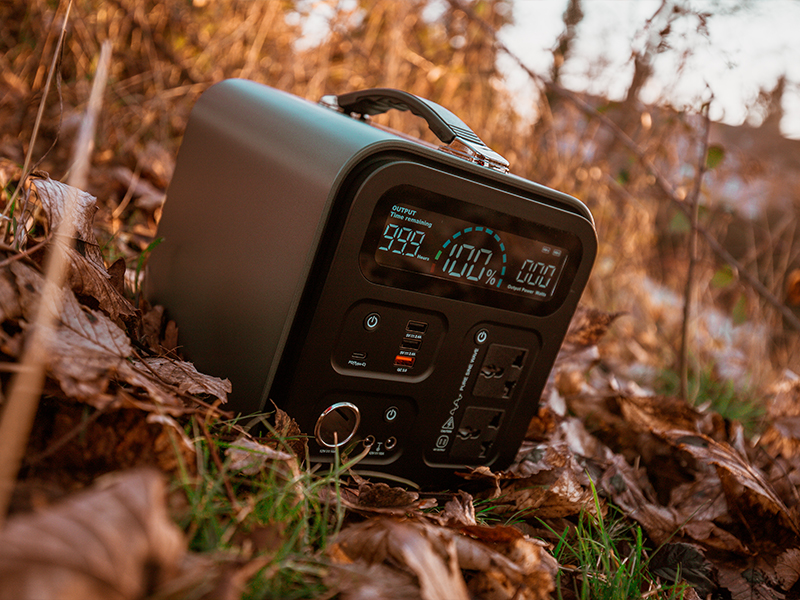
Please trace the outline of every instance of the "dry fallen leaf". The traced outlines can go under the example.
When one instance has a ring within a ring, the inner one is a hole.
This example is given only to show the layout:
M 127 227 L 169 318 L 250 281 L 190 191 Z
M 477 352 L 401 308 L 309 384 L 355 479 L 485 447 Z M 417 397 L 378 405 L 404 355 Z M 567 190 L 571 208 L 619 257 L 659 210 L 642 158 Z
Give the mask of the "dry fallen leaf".
M 467 586 L 472 596 L 492 600 L 545 600 L 554 589 L 554 577 L 557 570 L 556 560 L 546 553 L 541 544 L 527 538 L 518 531 L 509 527 L 488 527 L 474 526 L 455 529 L 439 527 L 423 521 L 375 518 L 343 529 L 329 553 L 337 563 L 371 565 L 390 565 L 402 572 L 414 575 L 420 586 L 418 596 L 425 599 L 445 598 L 449 600 L 469 597 Z M 392 589 L 378 587 L 373 597 L 394 598 Z M 350 579 L 347 588 L 347 597 L 369 597 L 365 595 L 354 595 L 355 580 Z M 459 570 L 468 571 L 468 582 L 466 586 Z
M 245 475 L 254 475 L 260 472 L 269 463 L 279 462 L 287 467 L 285 471 L 296 476 L 300 472 L 294 455 L 280 451 L 246 437 L 242 436 L 230 444 L 225 453 L 230 461 L 230 468 Z
M 786 379 L 775 384 L 770 391 L 770 396 L 766 399 L 769 426 L 761 437 L 761 443 L 767 447 L 772 457 L 782 456 L 792 460 L 800 455 L 800 380 L 794 379 Z
M 97 302 L 97 306 L 113 320 L 128 319 L 135 315 L 136 311 L 131 303 L 122 294 L 109 272 L 102 266 L 89 259 L 72 247 L 67 247 L 66 251 L 70 266 L 67 275 L 67 282 L 70 287 L 77 295 L 92 298 Z
M 789 541 L 797 541 L 800 531 L 796 518 L 788 509 L 777 495 L 765 476 L 729 445 L 698 434 L 677 431 L 665 434 L 666 438 L 677 447 L 687 452 L 703 463 L 714 466 L 722 484 L 731 517 L 742 522 L 750 532 L 760 532 L 751 540 L 754 545 L 773 544 L 785 547 Z
M 576 311 L 570 324 L 562 346 L 562 352 L 567 356 L 581 349 L 596 345 L 606 333 L 615 320 L 624 314 L 623 312 L 610 313 L 594 308 L 590 308 L 580 305 Z
M 69 263 L 67 278 L 70 286 L 76 294 L 90 297 L 96 300 L 99 308 L 108 314 L 112 319 L 129 318 L 136 314 L 135 309 L 114 285 L 104 263 L 93 228 L 94 215 L 97 210 L 96 198 L 87 193 L 60 182 L 47 178 L 32 178 L 32 183 L 42 204 L 51 231 L 56 231 L 62 220 L 67 217 L 70 211 L 70 205 L 74 207 L 73 216 L 76 230 L 74 244 L 65 244 Z
M 368 564 L 360 560 L 353 562 L 342 552 L 338 551 L 339 558 L 330 568 L 330 572 L 326 579 L 326 584 L 328 588 L 337 592 L 336 598 L 340 597 L 344 600 L 420 600 L 419 586 L 415 577 L 412 573 L 398 570 L 384 563 Z
M 71 292 L 64 290 L 61 295 L 61 305 L 55 326 L 48 334 L 48 373 L 57 380 L 67 396 L 90 402 L 99 407 L 105 406 L 109 399 L 105 394 L 111 377 L 115 372 L 124 367 L 125 359 L 133 352 L 128 335 L 103 314 L 82 307 Z M 10 268 L 17 280 L 23 313 L 28 322 L 33 321 L 35 308 L 39 301 L 44 283 L 42 276 L 22 262 L 18 261 L 11 264 Z
M 714 580 L 715 575 L 712 565 L 708 562 L 700 549 L 693 545 L 679 542 L 666 544 L 660 547 L 650 559 L 648 565 L 650 572 L 666 581 L 673 582 L 684 580 L 693 586 L 705 598 L 716 589 L 717 585 Z
M 434 498 L 419 499 L 419 493 L 399 487 L 393 487 L 383 482 L 374 483 L 361 477 L 355 472 L 349 473 L 358 487 L 340 487 L 340 495 L 337 499 L 331 489 L 327 490 L 332 502 L 339 502 L 350 511 L 365 515 L 393 515 L 400 516 L 414 514 L 435 506 L 437 502 Z
M 720 585 L 728 591 L 732 600 L 782 600 L 787 597 L 775 589 L 760 570 L 753 568 L 751 562 L 734 565 L 721 564 L 717 566 Z
M 496 474 L 477 468 L 468 478 L 472 480 L 482 479 L 495 482 L 492 490 L 476 495 L 481 498 L 497 498 L 493 511 L 499 514 L 525 514 L 542 519 L 574 515 L 584 511 L 594 512 L 595 504 L 584 466 L 578 464 L 573 453 L 563 444 L 549 444 L 535 447 L 526 446 L 527 451 L 508 471 Z
M 788 550 L 779 556 L 776 567 L 776 572 L 783 590 L 788 590 L 793 587 L 800 577 L 800 548 L 793 548 Z
M 129 361 L 130 369 L 124 371 L 124 376 L 127 381 L 145 388 L 153 398 L 168 404 L 174 402 L 175 394 L 183 395 L 187 394 L 200 397 L 208 397 L 221 400 L 224 404 L 227 400 L 227 394 L 231 392 L 231 386 L 230 381 L 199 373 L 192 363 L 164 357 L 153 357 Z
M 586 376 L 592 366 L 598 362 L 600 357 L 597 345 L 613 322 L 624 313 L 610 313 L 580 305 L 573 316 L 542 395 L 544 399 L 550 398 L 554 385 L 561 396 L 576 395 L 584 389 Z
M 558 569 L 557 561 L 544 550 L 543 543 L 528 538 L 512 527 L 496 526 L 472 526 L 459 528 L 460 535 L 455 531 L 450 534 L 454 536 L 459 564 L 463 570 L 471 571 L 467 584 L 473 596 L 489 600 L 543 600 L 550 597 L 549 593 L 555 589 L 553 582 Z
M 474 505 L 472 496 L 468 493 L 464 491 L 459 491 L 458 495 L 454 495 L 445 505 L 443 512 L 435 517 L 436 521 L 443 526 L 455 527 L 462 526 L 473 526 L 477 525 Z
M 133 349 L 128 335 L 103 313 L 83 307 L 70 290 L 62 290 L 61 305 L 55 326 L 50 330 L 48 353 L 48 375 L 56 380 L 66 395 L 104 409 L 116 396 L 108 392 L 110 383 L 114 381 L 145 390 L 153 401 L 167 407 L 182 409 L 180 396 L 185 395 L 214 398 L 225 402 L 231 389 L 228 381 L 198 373 L 191 363 L 163 358 L 132 359 Z M 19 260 L 9 266 L 16 281 L 23 316 L 30 321 L 40 297 L 43 284 L 43 276 Z
M 41 512 L 11 518 L 0 534 L 0 600 L 41 600 L 45 598 L 64 600 L 132 600 L 145 597 L 181 574 L 182 562 L 186 554 L 186 544 L 180 531 L 168 517 L 165 502 L 165 483 L 155 471 L 141 470 L 109 477 L 106 486 L 97 485 Z
M 425 525 L 420 522 L 387 518 L 374 518 L 367 521 L 348 527 L 340 532 L 331 551 L 334 558 L 342 555 L 352 562 L 360 561 L 367 565 L 386 563 L 415 577 L 419 587 L 419 597 L 425 600 L 467 600 L 469 595 L 458 564 L 454 540 L 446 534 L 447 530 Z M 392 589 L 386 589 L 380 597 L 392 598 Z

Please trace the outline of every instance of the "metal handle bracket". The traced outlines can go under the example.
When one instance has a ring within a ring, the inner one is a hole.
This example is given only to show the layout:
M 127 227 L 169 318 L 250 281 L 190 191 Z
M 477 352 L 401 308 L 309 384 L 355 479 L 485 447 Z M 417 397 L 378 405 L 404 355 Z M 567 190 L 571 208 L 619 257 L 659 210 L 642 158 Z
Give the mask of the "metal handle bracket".
M 509 164 L 506 159 L 486 145 L 463 121 L 450 111 L 436 103 L 403 91 L 389 88 L 375 88 L 333 96 L 324 96 L 320 102 L 329 107 L 351 115 L 367 116 L 381 114 L 393 109 L 410 112 L 425 119 L 430 129 L 444 145 L 439 149 L 446 152 L 504 173 L 509 172 Z

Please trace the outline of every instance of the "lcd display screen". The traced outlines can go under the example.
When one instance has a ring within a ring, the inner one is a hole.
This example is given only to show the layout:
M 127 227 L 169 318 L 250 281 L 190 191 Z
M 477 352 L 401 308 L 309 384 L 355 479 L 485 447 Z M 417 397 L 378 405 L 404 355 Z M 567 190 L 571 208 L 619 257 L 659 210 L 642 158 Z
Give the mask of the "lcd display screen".
M 487 288 L 546 301 L 552 297 L 568 257 L 567 249 L 535 239 L 531 239 L 428 210 L 406 203 L 393 204 L 383 225 L 380 240 L 374 257 L 377 264 L 414 272 L 482 288 Z

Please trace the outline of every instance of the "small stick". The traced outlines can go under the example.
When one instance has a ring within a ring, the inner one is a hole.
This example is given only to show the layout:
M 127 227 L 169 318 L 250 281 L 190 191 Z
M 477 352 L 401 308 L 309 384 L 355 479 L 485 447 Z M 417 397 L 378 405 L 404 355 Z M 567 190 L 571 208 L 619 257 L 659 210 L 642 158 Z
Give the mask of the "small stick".
M 688 382 L 689 344 L 689 335 L 693 288 L 694 290 L 694 274 L 697 261 L 699 206 L 699 199 L 702 180 L 706 171 L 709 142 L 710 120 L 708 112 L 709 104 L 705 103 L 703 107 L 704 125 L 702 142 L 697 171 L 690 201 L 691 207 L 691 225 L 689 249 L 689 261 L 684 296 L 683 318 L 679 359 L 680 387 L 680 397 L 687 403 L 689 398 Z

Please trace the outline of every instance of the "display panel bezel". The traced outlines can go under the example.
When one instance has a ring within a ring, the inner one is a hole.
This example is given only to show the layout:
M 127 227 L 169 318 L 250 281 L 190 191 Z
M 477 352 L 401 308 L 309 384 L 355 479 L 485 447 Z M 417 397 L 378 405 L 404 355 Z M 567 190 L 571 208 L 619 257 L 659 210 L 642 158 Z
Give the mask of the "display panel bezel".
M 540 316 L 551 314 L 562 305 L 568 294 L 582 260 L 583 248 L 579 236 L 572 232 L 537 221 L 498 211 L 484 205 L 459 199 L 415 185 L 405 183 L 390 187 L 382 193 L 375 206 L 359 254 L 360 269 L 365 278 L 374 283 L 446 298 Z M 376 259 L 376 252 L 382 240 L 383 231 L 391 210 L 394 205 L 413 207 L 501 232 L 565 249 L 568 255 L 552 296 L 545 300 L 500 289 L 464 284 L 457 280 L 444 278 L 428 273 L 380 264 Z M 537 203 L 537 214 L 553 212 L 554 220 L 564 222 L 564 211 Z M 531 202 L 520 197 L 519 202 Z M 482 198 L 484 202 L 492 198 Z

